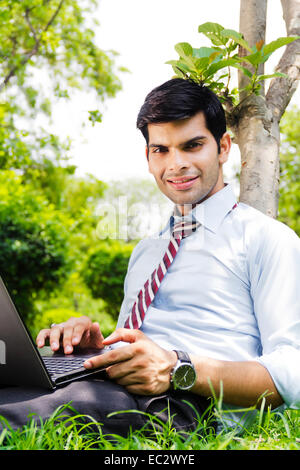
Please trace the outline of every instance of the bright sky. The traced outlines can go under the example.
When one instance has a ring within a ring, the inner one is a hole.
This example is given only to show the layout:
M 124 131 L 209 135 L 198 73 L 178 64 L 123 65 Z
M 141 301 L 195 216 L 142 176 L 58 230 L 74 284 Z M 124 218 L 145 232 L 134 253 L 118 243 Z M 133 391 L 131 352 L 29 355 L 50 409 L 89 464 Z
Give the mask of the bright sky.
M 173 46 L 179 42 L 189 42 L 194 48 L 209 44 L 205 36 L 197 32 L 198 25 L 207 21 L 219 23 L 226 28 L 239 30 L 239 0 L 150 0 L 100 0 L 98 18 L 100 25 L 96 43 L 104 50 L 113 49 L 119 52 L 118 64 L 127 67 L 132 73 L 121 75 L 123 90 L 113 99 L 107 100 L 103 110 L 103 122 L 92 127 L 89 123 L 82 130 L 81 125 L 83 121 L 88 122 L 88 111 L 96 109 L 92 96 L 80 94 L 69 103 L 65 102 L 55 107 L 54 112 L 55 131 L 63 137 L 70 136 L 74 142 L 73 146 L 74 164 L 78 166 L 77 175 L 91 173 L 102 180 L 123 179 L 128 177 L 153 178 L 148 172 L 144 150 L 145 144 L 142 136 L 136 128 L 136 117 L 147 93 L 156 86 L 171 78 L 173 74 L 171 66 L 164 64 L 168 60 L 178 58 Z M 269 0 L 267 42 L 286 35 L 282 14 L 280 0 Z M 235 144 L 231 153 L 231 161 L 225 169 L 229 175 L 232 163 L 239 163 L 239 152 Z M 273 54 L 266 71 L 272 73 L 284 48 Z M 291 102 L 300 105 L 299 89 Z

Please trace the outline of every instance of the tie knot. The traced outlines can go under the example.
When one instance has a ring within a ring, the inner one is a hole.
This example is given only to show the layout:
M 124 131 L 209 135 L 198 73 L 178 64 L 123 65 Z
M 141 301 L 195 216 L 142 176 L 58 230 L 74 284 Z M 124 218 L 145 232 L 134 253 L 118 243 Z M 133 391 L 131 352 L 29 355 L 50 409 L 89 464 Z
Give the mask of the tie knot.
M 186 221 L 182 220 L 182 221 L 176 223 L 173 227 L 172 234 L 174 238 L 185 238 L 192 234 L 193 231 L 194 233 L 200 224 L 199 222 L 190 220 Z

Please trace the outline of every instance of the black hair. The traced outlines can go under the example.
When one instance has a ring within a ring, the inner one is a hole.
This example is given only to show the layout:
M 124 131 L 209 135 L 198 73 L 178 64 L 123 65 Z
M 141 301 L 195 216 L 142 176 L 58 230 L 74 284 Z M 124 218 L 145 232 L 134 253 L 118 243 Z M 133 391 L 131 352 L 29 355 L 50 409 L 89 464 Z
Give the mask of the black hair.
M 140 129 L 148 145 L 149 139 L 148 128 L 148 124 L 170 122 L 190 118 L 199 112 L 203 112 L 206 122 L 206 127 L 213 135 L 217 143 L 219 153 L 220 151 L 220 139 L 226 131 L 226 124 L 225 113 L 221 103 L 216 95 L 206 86 L 197 83 L 189 79 L 173 78 L 152 90 L 146 97 L 145 101 L 140 110 L 137 120 L 137 128 Z

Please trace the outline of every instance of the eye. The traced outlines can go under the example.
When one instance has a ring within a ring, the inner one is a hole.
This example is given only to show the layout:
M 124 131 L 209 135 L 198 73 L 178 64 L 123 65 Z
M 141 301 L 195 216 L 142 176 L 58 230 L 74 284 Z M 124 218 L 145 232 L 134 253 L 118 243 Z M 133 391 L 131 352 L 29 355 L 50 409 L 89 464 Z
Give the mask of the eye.
M 185 148 L 186 150 L 190 150 L 198 148 L 203 146 L 203 143 L 201 142 L 193 142 L 191 143 L 186 145 Z
M 167 151 L 167 149 L 163 147 L 156 147 L 151 149 L 151 153 L 163 153 Z

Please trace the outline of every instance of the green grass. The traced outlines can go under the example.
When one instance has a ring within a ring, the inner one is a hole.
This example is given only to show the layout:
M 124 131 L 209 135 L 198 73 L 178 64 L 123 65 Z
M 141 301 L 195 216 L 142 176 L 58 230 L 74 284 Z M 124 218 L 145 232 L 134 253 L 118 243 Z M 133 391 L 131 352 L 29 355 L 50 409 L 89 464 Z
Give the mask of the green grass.
M 281 449 L 290 450 L 300 450 L 300 410 L 287 410 L 283 413 L 266 411 L 265 413 L 259 412 L 255 422 L 241 433 L 237 428 L 216 435 L 211 426 L 209 417 L 206 421 L 199 421 L 196 431 L 184 434 L 175 431 L 172 425 L 172 416 L 167 424 L 162 424 L 157 417 L 148 415 L 149 423 L 140 431 L 130 432 L 127 438 L 116 435 L 106 435 L 102 433 L 101 423 L 97 423 L 92 417 L 77 414 L 70 405 L 64 405 L 55 411 L 51 417 L 45 421 L 34 419 L 31 415 L 26 426 L 17 430 L 13 430 L 7 421 L 6 427 L 0 434 L 0 450 L 140 450 L 262 450 L 277 450 Z M 72 408 L 73 416 L 67 414 L 67 408 Z M 161 424 L 159 432 L 157 428 L 157 424 Z

